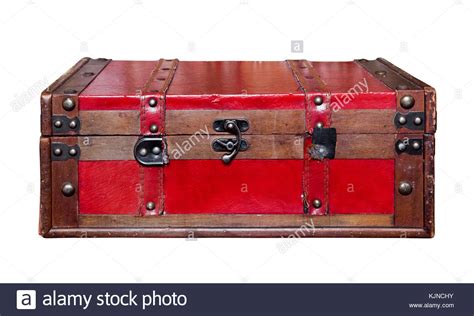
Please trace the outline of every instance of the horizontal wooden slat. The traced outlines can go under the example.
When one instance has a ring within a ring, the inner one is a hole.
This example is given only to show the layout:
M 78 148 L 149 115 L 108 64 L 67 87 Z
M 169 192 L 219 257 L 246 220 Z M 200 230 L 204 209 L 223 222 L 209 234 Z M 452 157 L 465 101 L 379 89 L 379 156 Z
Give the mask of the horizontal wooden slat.
M 395 134 L 342 134 L 338 136 L 336 150 L 336 159 L 391 159 L 395 157 L 394 150 Z M 283 135 L 245 135 L 244 137 L 250 144 L 249 150 L 238 153 L 236 159 L 303 159 L 303 136 Z M 80 160 L 134 160 L 133 149 L 138 137 L 134 136 L 87 136 L 78 138 L 81 149 L 81 155 Z M 216 135 L 197 135 L 191 136 L 167 136 L 168 154 L 171 160 L 180 159 L 220 159 L 225 152 L 215 152 L 211 147 L 214 139 L 221 138 Z
M 180 215 L 146 216 L 147 217 L 133 216 L 107 215 L 79 215 L 80 227 L 99 228 L 112 228 L 127 227 L 132 228 L 141 227 L 145 228 L 154 227 L 231 227 L 235 228 L 242 227 L 292 227 L 296 229 L 302 229 L 314 227 L 393 227 L 393 215 L 342 215 L 322 216 L 298 215 L 241 215 L 237 214 L 229 215 L 220 215 L 204 214 L 194 215 L 188 214 Z
M 289 135 L 244 135 L 243 137 L 249 144 L 249 148 L 245 151 L 239 152 L 235 159 L 303 159 L 303 136 Z M 214 139 L 221 138 L 235 138 L 230 135 L 224 135 L 220 136 L 214 135 L 200 135 L 190 136 L 167 136 L 168 153 L 171 160 L 176 159 L 220 159 L 225 152 L 217 152 L 212 149 L 212 143 Z
M 79 114 L 81 124 L 80 135 L 140 135 L 140 111 L 126 111 L 80 111 Z
M 395 112 L 394 110 L 385 110 L 381 109 L 373 110 L 347 110 L 343 109 L 332 113 L 331 121 L 332 119 L 331 127 L 336 128 L 338 134 L 349 134 L 358 133 L 362 134 L 367 133 L 395 133 L 396 130 L 394 122 Z
M 335 158 L 338 159 L 393 159 L 395 155 L 394 145 L 395 147 L 395 134 L 339 134 L 337 137 L 336 153 Z
M 304 110 L 166 110 L 166 126 L 165 130 L 168 135 L 180 135 L 193 134 L 201 130 L 207 130 L 211 134 L 226 134 L 213 131 L 213 122 L 218 119 L 248 119 L 250 127 L 246 134 L 303 134 L 305 131 L 305 114 Z
M 80 160 L 135 160 L 134 154 L 133 152 L 135 143 L 137 142 L 138 138 L 137 136 L 85 136 L 78 139 L 81 152 L 80 156 Z

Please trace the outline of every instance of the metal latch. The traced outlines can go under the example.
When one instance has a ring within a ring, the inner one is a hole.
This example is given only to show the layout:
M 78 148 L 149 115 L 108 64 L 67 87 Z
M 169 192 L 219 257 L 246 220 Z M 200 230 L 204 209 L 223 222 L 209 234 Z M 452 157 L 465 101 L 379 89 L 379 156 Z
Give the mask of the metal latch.
M 166 142 L 162 137 L 145 137 L 138 140 L 134 147 L 134 155 L 136 160 L 141 164 L 145 166 L 160 166 L 168 164 L 169 160 L 167 153 Z
M 246 151 L 249 147 L 249 143 L 244 139 L 242 139 L 241 133 L 247 131 L 249 128 L 249 124 L 247 120 L 243 119 L 227 119 L 223 120 L 218 120 L 214 121 L 213 126 L 214 130 L 218 132 L 227 132 L 235 135 L 236 139 L 223 138 L 215 139 L 212 144 L 213 149 L 218 152 L 225 151 L 229 151 L 229 153 L 223 155 L 221 159 L 226 164 L 228 164 L 235 158 L 239 151 Z
M 310 155 L 312 159 L 321 160 L 325 158 L 330 159 L 334 159 L 337 139 L 337 134 L 335 128 L 320 128 L 316 127 L 313 131 L 312 138 L 312 145 L 309 151 Z

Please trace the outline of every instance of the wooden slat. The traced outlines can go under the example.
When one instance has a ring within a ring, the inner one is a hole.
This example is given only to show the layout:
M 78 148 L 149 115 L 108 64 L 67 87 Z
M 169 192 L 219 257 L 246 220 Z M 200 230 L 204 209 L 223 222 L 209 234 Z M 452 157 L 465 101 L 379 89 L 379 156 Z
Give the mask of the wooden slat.
M 51 195 L 52 191 L 51 184 L 52 186 L 51 171 L 51 155 L 50 138 L 42 137 L 40 140 L 40 167 L 41 184 L 40 188 L 41 192 L 40 199 L 40 208 L 39 231 L 39 235 L 44 235 L 51 229 L 52 223 L 52 197 Z
M 240 227 L 292 227 L 296 229 L 302 228 L 321 227 L 389 227 L 393 226 L 393 215 L 344 215 L 322 216 L 296 215 L 244 215 L 234 214 L 230 215 L 194 214 L 181 214 L 179 215 L 149 216 L 122 216 L 108 215 L 104 216 L 100 215 L 80 215 L 80 227 L 89 228 L 116 228 L 125 227 L 132 228 L 141 227 L 145 228 L 154 227 L 187 227 L 191 228 L 200 227 L 231 227 L 235 228 Z
M 303 137 L 290 135 L 244 135 L 243 138 L 248 142 L 250 147 L 245 151 L 239 152 L 235 159 L 303 159 Z M 212 149 L 212 143 L 214 139 L 221 138 L 235 138 L 230 135 L 224 135 L 220 136 L 214 135 L 210 136 L 202 135 L 196 135 L 192 136 L 167 136 L 168 153 L 171 160 L 176 159 L 220 159 L 225 152 L 217 152 Z
M 140 132 L 140 111 L 80 111 L 79 114 L 81 124 L 80 135 L 138 135 Z
M 305 131 L 305 114 L 304 110 L 166 110 L 166 126 L 165 130 L 168 135 L 180 135 L 193 134 L 201 130 L 207 130 L 211 134 L 227 134 L 225 133 L 218 133 L 213 130 L 213 122 L 218 119 L 248 119 L 250 127 L 246 134 L 303 134 Z
M 80 160 L 135 160 L 134 153 L 134 146 L 138 139 L 138 136 L 109 136 L 105 137 L 101 136 L 87 136 L 78 138 L 81 151 Z
M 339 134 L 337 137 L 336 153 L 335 158 L 338 159 L 394 159 L 395 134 Z
M 424 224 L 424 172 L 423 155 L 417 155 L 399 154 L 395 160 L 395 183 L 394 187 L 395 193 L 395 225 L 398 227 L 422 228 Z M 398 188 L 401 181 L 410 183 L 413 189 L 410 195 L 403 195 L 399 193 Z M 401 134 L 397 137 L 401 140 L 407 138 L 413 135 L 407 134 Z
M 78 217 L 77 219 L 78 211 L 78 161 L 74 159 L 70 159 L 68 160 L 51 162 L 51 173 L 52 183 L 51 187 L 52 201 L 52 226 L 57 228 L 60 227 L 77 227 Z M 51 140 L 52 143 L 59 142 L 69 145 L 73 145 L 77 144 L 77 137 L 53 137 Z M 73 196 L 67 197 L 62 194 L 62 187 L 65 182 L 69 182 L 75 187 L 75 193 Z
M 354 134 L 377 133 L 395 133 L 396 130 L 394 122 L 395 112 L 394 110 L 381 110 L 383 109 L 371 110 L 366 109 L 364 110 L 342 110 L 332 113 L 332 120 L 331 127 L 336 128 L 338 134 Z

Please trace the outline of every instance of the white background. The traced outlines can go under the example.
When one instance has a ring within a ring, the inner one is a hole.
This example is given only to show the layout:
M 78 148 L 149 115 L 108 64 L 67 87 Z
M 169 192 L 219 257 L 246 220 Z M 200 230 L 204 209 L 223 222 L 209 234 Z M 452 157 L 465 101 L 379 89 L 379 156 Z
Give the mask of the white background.
M 472 148 L 473 112 L 473 43 L 471 33 L 474 28 L 473 4 L 468 1 L 349 1 L 202 1 L 96 1 L 33 1 L 0 1 L 0 278 L 0 282 L 474 282 L 473 228 L 474 222 L 474 200 Z M 437 88 L 439 123 L 436 158 L 436 235 L 434 239 L 301 239 L 284 254 L 277 249 L 280 239 L 199 239 L 195 241 L 180 239 L 43 239 L 37 235 L 39 196 L 39 181 L 40 91 L 83 56 L 146 60 L 175 57 L 184 60 L 277 60 L 304 58 L 311 60 L 346 60 L 383 57 Z M 290 40 L 304 40 L 304 53 L 291 53 Z

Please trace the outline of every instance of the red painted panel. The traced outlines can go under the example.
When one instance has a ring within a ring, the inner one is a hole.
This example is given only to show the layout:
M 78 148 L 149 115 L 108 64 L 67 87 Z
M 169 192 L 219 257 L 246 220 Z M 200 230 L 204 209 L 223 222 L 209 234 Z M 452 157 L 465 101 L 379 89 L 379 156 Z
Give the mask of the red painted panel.
M 165 169 L 165 213 L 241 213 L 270 214 L 303 213 L 302 190 L 303 160 L 233 160 L 230 165 L 225 165 L 219 160 L 173 160 Z
M 140 201 L 141 187 L 139 165 L 136 161 L 79 161 L 78 169 L 79 175 L 79 213 L 84 214 L 122 214 L 139 215 Z
M 314 68 L 326 85 L 326 89 L 331 92 L 331 104 L 330 106 L 332 110 L 345 109 L 396 109 L 396 99 L 395 92 L 384 85 L 382 82 L 375 78 L 362 67 L 356 63 L 352 62 L 311 62 Z
M 111 61 L 107 66 L 80 95 L 80 110 L 139 110 L 140 106 L 140 100 L 138 91 L 142 89 L 149 78 L 153 70 L 156 65 L 157 61 Z
M 368 87 L 366 93 L 394 92 L 386 86 L 380 81 L 376 79 L 362 67 L 356 63 L 351 61 L 349 62 L 312 62 L 313 66 L 320 77 L 326 84 L 326 88 L 333 93 L 346 93 L 349 89 L 353 88 L 355 84 L 359 83 L 364 89 L 364 85 Z
M 305 99 L 303 94 L 269 94 L 251 95 L 247 94 L 235 95 L 212 95 L 206 94 L 204 95 L 167 95 L 166 100 L 166 108 L 170 110 L 209 109 L 228 110 L 232 110 L 285 109 L 304 109 Z
M 394 211 L 394 160 L 390 159 L 382 160 L 336 160 L 329 161 L 329 210 L 330 214 L 345 214 L 354 213 L 361 214 L 365 213 L 370 214 L 392 214 Z
M 180 61 L 171 86 L 168 91 L 167 95 L 201 95 L 206 94 L 213 95 L 278 94 L 302 93 L 298 90 L 299 86 L 294 78 L 291 70 L 285 61 L 266 61 L 266 62 L 254 61 Z

